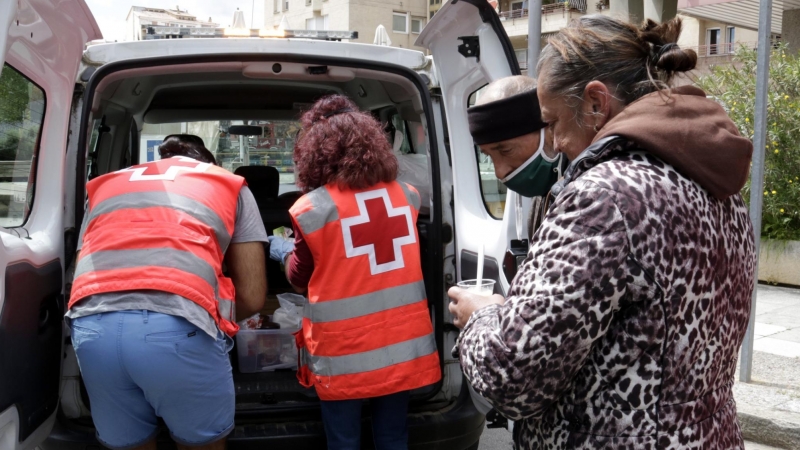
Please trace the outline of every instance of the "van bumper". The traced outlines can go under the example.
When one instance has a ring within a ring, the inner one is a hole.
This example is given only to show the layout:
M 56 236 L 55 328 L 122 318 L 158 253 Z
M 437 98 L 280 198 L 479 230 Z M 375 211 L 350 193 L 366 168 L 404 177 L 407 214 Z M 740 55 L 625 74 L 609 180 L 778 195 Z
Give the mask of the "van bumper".
M 465 379 L 460 393 L 455 401 L 439 410 L 408 414 L 409 450 L 464 450 L 476 448 L 485 426 L 485 417 L 477 411 L 469 396 Z M 318 415 L 314 420 L 260 423 L 246 423 L 238 425 L 228 437 L 228 450 L 263 450 L 268 445 L 278 448 L 307 449 L 325 449 L 326 445 L 323 426 Z M 96 439 L 93 430 L 87 427 L 73 427 L 58 420 L 47 440 L 39 446 L 43 450 L 103 450 L 104 448 Z M 163 433 L 159 438 L 158 450 L 170 450 L 175 448 L 167 433 Z M 364 448 L 372 448 L 369 426 L 364 426 L 362 440 Z

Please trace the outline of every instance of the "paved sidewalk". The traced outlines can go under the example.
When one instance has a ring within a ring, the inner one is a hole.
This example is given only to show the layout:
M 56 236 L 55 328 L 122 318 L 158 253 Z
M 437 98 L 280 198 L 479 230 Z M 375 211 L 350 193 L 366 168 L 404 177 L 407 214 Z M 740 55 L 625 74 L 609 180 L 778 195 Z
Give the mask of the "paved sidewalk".
M 740 423 L 746 439 L 784 449 L 800 449 L 800 289 L 759 285 L 756 307 L 752 382 L 748 384 L 738 382 L 738 372 L 734 392 Z
M 795 289 L 763 285 L 759 285 L 756 314 L 754 351 L 792 358 L 800 358 L 800 289 Z M 800 386 L 800 374 L 795 382 Z

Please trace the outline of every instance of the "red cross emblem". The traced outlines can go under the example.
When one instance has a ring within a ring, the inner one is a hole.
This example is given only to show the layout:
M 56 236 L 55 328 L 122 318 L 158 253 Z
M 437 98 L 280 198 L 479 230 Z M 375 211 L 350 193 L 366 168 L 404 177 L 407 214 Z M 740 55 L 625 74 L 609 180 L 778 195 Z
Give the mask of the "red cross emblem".
M 416 239 L 410 206 L 393 207 L 387 190 L 383 188 L 375 190 L 355 194 L 360 215 L 341 220 L 345 245 L 346 257 L 351 258 L 364 255 L 368 256 L 371 273 L 374 275 L 405 267 L 402 251 L 402 246 L 416 243 Z
M 120 170 L 119 172 L 132 172 L 129 181 L 143 181 L 166 180 L 174 181 L 176 176 L 182 172 L 205 172 L 211 165 L 207 163 L 203 163 L 193 159 L 185 157 L 175 157 L 170 159 L 171 165 L 162 173 L 156 163 L 148 163 L 137 167 Z

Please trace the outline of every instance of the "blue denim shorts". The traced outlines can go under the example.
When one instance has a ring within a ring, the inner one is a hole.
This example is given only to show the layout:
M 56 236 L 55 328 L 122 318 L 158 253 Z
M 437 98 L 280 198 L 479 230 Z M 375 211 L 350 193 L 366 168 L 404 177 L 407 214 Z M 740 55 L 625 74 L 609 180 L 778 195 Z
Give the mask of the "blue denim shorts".
M 227 436 L 234 427 L 235 394 L 231 367 L 228 353 L 232 345 L 231 339 L 221 333 L 215 339 L 181 317 L 140 310 L 103 313 L 74 319 L 71 324 L 72 340 L 91 404 L 91 410 L 99 441 L 105 446 L 116 449 L 136 447 L 154 439 L 158 431 L 158 417 L 163 419 L 176 442 L 189 446 L 209 444 Z

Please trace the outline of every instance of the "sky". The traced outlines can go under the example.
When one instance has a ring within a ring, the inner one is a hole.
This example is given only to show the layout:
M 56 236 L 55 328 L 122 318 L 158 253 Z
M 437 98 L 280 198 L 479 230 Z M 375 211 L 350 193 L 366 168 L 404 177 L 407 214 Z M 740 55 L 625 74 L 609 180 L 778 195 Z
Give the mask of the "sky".
M 232 23 L 234 11 L 238 8 L 244 12 L 246 23 L 250 25 L 251 15 L 254 11 L 253 19 L 254 25 L 250 28 L 261 28 L 264 18 L 264 0 L 228 0 L 224 1 L 214 0 L 85 0 L 96 20 L 105 40 L 123 40 L 125 33 L 125 21 L 131 6 L 142 6 L 174 9 L 178 6 L 201 20 L 207 20 L 210 16 L 213 21 L 224 27 Z

